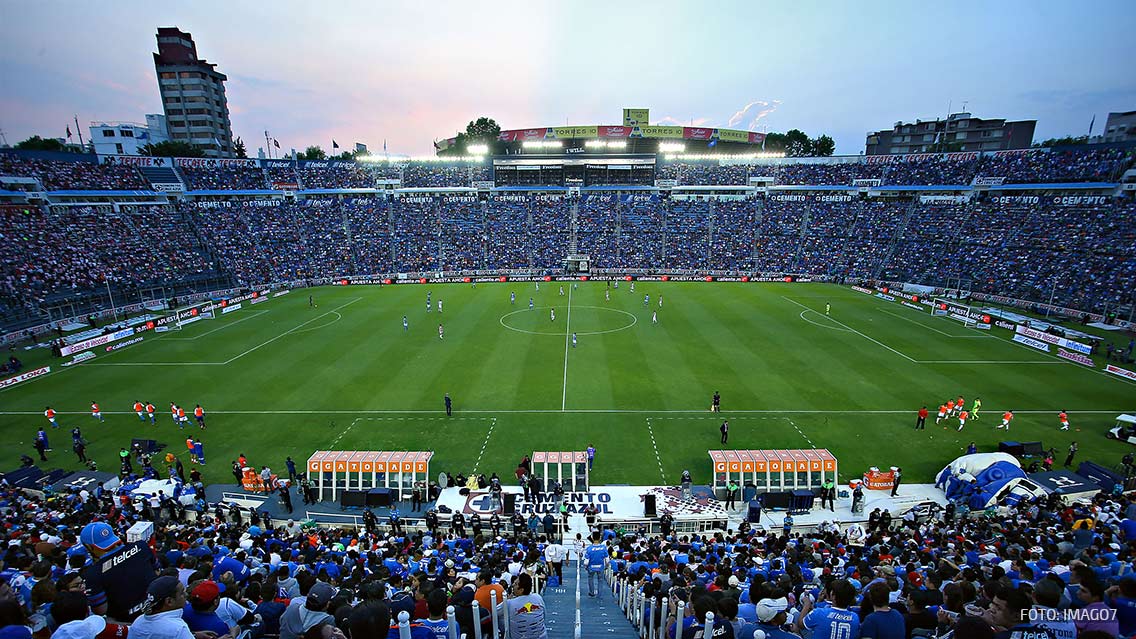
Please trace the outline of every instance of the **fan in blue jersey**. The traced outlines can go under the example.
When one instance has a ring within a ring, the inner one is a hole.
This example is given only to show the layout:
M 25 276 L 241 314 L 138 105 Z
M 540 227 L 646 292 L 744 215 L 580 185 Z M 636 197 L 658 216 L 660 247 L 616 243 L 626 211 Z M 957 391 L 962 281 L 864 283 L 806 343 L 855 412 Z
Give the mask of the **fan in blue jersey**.
M 831 582 L 823 592 L 815 608 L 811 598 L 806 598 L 801 610 L 801 626 L 810 631 L 813 637 L 828 639 L 830 637 L 860 637 L 860 621 L 856 612 L 849 609 L 856 601 L 856 590 L 847 579 L 838 579 Z M 830 605 L 822 605 L 826 599 L 830 601 Z
M 605 568 L 605 564 L 608 554 L 607 546 L 593 537 L 593 543 L 585 549 L 584 554 L 585 561 L 588 574 L 589 596 L 593 597 L 597 596 L 596 582 L 598 578 L 602 580 L 602 573 Z

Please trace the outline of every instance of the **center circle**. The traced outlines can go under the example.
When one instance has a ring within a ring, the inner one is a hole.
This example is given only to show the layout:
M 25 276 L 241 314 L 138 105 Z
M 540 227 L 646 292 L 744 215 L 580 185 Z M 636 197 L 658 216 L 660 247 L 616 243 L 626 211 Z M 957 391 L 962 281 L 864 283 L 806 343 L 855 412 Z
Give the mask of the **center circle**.
M 568 320 L 568 306 L 537 306 L 532 309 L 524 308 L 502 315 L 499 321 L 504 328 L 517 332 L 534 335 L 566 336 L 568 332 L 564 330 L 554 331 L 552 327 L 565 327 Z M 598 306 L 572 306 L 572 325 L 576 326 L 579 322 L 586 330 L 571 330 L 579 336 L 606 334 L 626 330 L 634 326 L 638 321 L 635 315 L 624 310 Z M 617 314 L 624 325 L 607 328 L 603 326 L 615 324 L 602 319 L 608 314 Z M 550 310 L 555 310 L 557 315 L 555 322 L 550 319 Z

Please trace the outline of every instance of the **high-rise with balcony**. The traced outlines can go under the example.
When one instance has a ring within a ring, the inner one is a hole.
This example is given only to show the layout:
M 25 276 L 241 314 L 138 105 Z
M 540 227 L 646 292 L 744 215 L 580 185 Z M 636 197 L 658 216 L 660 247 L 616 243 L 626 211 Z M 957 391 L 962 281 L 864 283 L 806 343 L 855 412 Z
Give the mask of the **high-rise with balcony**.
M 157 30 L 158 51 L 153 56 L 170 139 L 176 142 L 186 142 L 203 149 L 207 157 L 232 157 L 232 132 L 224 84 L 228 77 L 216 70 L 216 65 L 199 58 L 191 35 L 175 27 L 164 27 Z

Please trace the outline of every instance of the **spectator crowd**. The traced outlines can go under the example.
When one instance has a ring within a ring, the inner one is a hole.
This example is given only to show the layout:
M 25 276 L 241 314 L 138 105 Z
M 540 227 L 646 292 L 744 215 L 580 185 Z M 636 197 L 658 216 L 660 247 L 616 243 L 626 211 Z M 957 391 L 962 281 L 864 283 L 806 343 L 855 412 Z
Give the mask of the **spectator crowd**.
M 594 596 L 609 597 L 594 582 L 609 573 L 608 585 L 622 601 L 646 600 L 638 624 L 665 628 L 668 637 L 774 638 L 839 636 L 851 639 L 887 637 L 1099 639 L 1136 636 L 1136 503 L 1127 497 L 1099 494 L 1089 502 L 1022 501 L 993 516 L 954 504 L 924 512 L 876 509 L 863 521 L 798 527 L 786 516 L 784 523 L 687 534 L 677 532 L 669 514 L 654 522 L 660 534 L 587 517 L 588 537 L 565 541 L 550 523 L 554 517 L 441 514 L 433 509 L 409 527 L 394 510 L 384 523 L 367 514 L 359 528 L 339 528 L 279 519 L 236 504 L 207 504 L 199 492 L 190 505 L 160 494 L 140 497 L 93 486 L 56 491 L 23 491 L 0 481 L 0 517 L 6 541 L 0 569 L 0 623 L 4 637 L 94 637 L 108 630 L 115 636 L 186 638 L 191 633 L 213 632 L 216 636 L 345 637 L 398 637 L 397 614 L 408 613 L 412 638 L 445 637 L 448 606 L 453 606 L 459 632 L 491 637 L 494 625 L 514 627 L 514 638 L 544 638 L 546 598 L 573 596 L 544 589 L 563 580 L 566 559 L 579 558 Z M 140 539 L 128 539 L 128 530 L 141 521 L 154 524 Z M 703 628 L 707 613 L 714 613 L 713 629 Z
M 91 298 L 107 286 L 124 297 L 143 285 L 191 286 L 204 281 L 252 284 L 307 278 L 446 270 L 558 269 L 570 249 L 590 256 L 595 267 L 652 270 L 710 270 L 887 279 L 939 286 L 961 279 L 968 289 L 1098 312 L 1130 301 L 1136 272 L 1136 208 L 1129 199 L 1105 197 L 1070 203 L 1058 198 L 1016 198 L 989 194 L 965 202 L 863 197 L 854 192 L 779 192 L 751 199 L 716 202 L 589 191 L 579 198 L 501 192 L 482 200 L 473 195 L 409 194 L 398 199 L 369 194 L 320 194 L 288 201 L 239 199 L 203 204 L 186 200 L 171 205 L 0 205 L 0 313 L 6 326 L 33 320 L 50 300 Z M 994 174 L 1008 181 L 1035 181 L 1113 179 L 1130 159 L 1118 151 L 1009 152 L 988 156 L 961 154 L 835 164 L 720 165 L 695 162 L 663 162 L 657 171 L 682 182 L 688 178 L 707 185 L 741 183 L 761 172 L 778 182 L 843 183 L 869 176 L 887 183 L 957 182 Z M 179 169 L 194 189 L 258 188 L 293 181 L 305 188 L 356 188 L 397 173 L 405 186 L 466 185 L 487 175 L 482 164 L 394 163 Z M 141 188 L 131 167 L 29 159 L 0 153 L 0 175 L 33 175 L 50 188 Z

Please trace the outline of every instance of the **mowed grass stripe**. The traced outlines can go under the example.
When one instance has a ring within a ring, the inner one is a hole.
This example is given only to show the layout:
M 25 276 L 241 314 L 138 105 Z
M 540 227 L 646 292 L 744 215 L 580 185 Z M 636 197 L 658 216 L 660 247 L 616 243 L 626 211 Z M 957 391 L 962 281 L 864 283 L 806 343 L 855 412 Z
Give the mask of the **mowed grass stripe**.
M 782 294 L 819 311 L 809 316 L 820 324 L 826 300 L 841 321 L 894 348 L 902 336 L 937 359 L 1020 360 L 1049 358 L 1011 345 L 1006 331 L 993 330 L 994 339 L 952 339 L 874 310 L 879 301 L 838 286 L 813 284 L 639 283 L 633 295 L 624 283 L 604 302 L 606 283 L 586 282 L 573 292 L 573 322 L 618 326 L 625 320 L 579 306 L 611 307 L 633 313 L 639 323 L 625 331 L 581 337 L 580 347 L 569 353 L 568 409 L 688 411 L 705 419 L 655 436 L 669 477 L 690 463 L 697 480 L 709 479 L 707 449 L 718 447 L 717 419 L 732 418 L 731 447 L 808 447 L 789 420 L 818 445 L 837 453 L 846 477 L 868 465 L 903 465 L 912 479 L 928 478 L 973 438 L 988 451 L 1002 438 L 1041 441 L 1062 451 L 1077 438 L 1083 457 L 1111 465 L 1127 448 L 1102 437 L 1114 415 L 1075 411 L 1133 404 L 1130 385 L 1074 365 L 931 364 L 910 362 L 858 335 L 801 321 L 801 308 L 781 299 Z M 558 311 L 559 336 L 526 335 L 500 326 L 500 315 L 526 307 L 530 294 L 541 307 L 566 305 L 555 284 L 508 284 L 329 288 L 312 289 L 320 308 L 308 308 L 306 290 L 256 306 L 267 312 L 191 341 L 167 342 L 150 333 L 140 345 L 100 356 L 94 362 L 167 362 L 172 352 L 188 361 L 222 362 L 359 296 L 364 299 L 310 325 L 314 330 L 288 334 L 224 366 L 83 366 L 10 388 L 0 395 L 0 431 L 13 445 L 0 452 L 0 463 L 12 467 L 44 420 L 39 413 L 47 403 L 63 413 L 62 426 L 80 425 L 91 442 L 90 454 L 113 472 L 117 448 L 134 436 L 156 437 L 178 452 L 185 434 L 172 427 L 165 410 L 170 400 L 190 407 L 200 401 L 210 413 L 210 430 L 200 433 L 214 462 L 236 450 L 277 468 L 287 454 L 298 460 L 333 442 L 364 411 L 430 411 L 415 416 L 443 416 L 442 393 L 450 391 L 457 410 L 548 410 L 552 413 L 475 413 L 500 418 L 480 467 L 507 476 L 523 453 L 538 449 L 574 449 L 594 442 L 601 451 L 597 482 L 653 483 L 659 472 L 642 413 L 560 413 L 565 317 Z M 469 470 L 488 430 L 472 423 L 409 420 L 357 422 L 337 445 L 436 450 L 439 467 Z M 983 397 L 986 417 L 957 436 L 946 430 L 910 433 L 916 409 L 958 394 Z M 772 415 L 766 428 L 748 425 L 746 410 L 892 410 L 910 406 L 910 413 L 811 413 Z M 1010 434 L 992 429 L 1002 409 L 1049 407 L 1054 413 L 1020 414 Z M 128 410 L 135 399 L 154 401 L 159 411 L 158 427 L 141 424 Z M 55 431 L 51 464 L 74 469 L 66 431 Z M 445 301 L 446 341 L 437 340 L 437 313 L 423 310 L 427 289 Z M 178 337 L 207 333 L 248 315 L 246 308 L 217 320 L 190 325 Z M 1055 413 L 1070 408 L 1075 432 L 1057 432 Z M 228 480 L 227 464 L 210 463 L 205 472 L 208 481 Z M 21 354 L 29 367 L 54 362 L 41 350 Z M 103 425 L 85 414 L 92 399 L 109 413 Z M 708 414 L 712 391 L 722 391 L 724 415 Z M 532 325 L 551 330 L 546 307 L 530 318 Z M 948 320 L 927 317 L 917 321 L 943 322 L 944 330 L 966 330 Z M 509 290 L 518 290 L 518 306 L 508 305 Z M 410 317 L 411 331 L 402 332 L 401 315 Z M 649 324 L 652 311 L 659 311 L 660 325 Z

